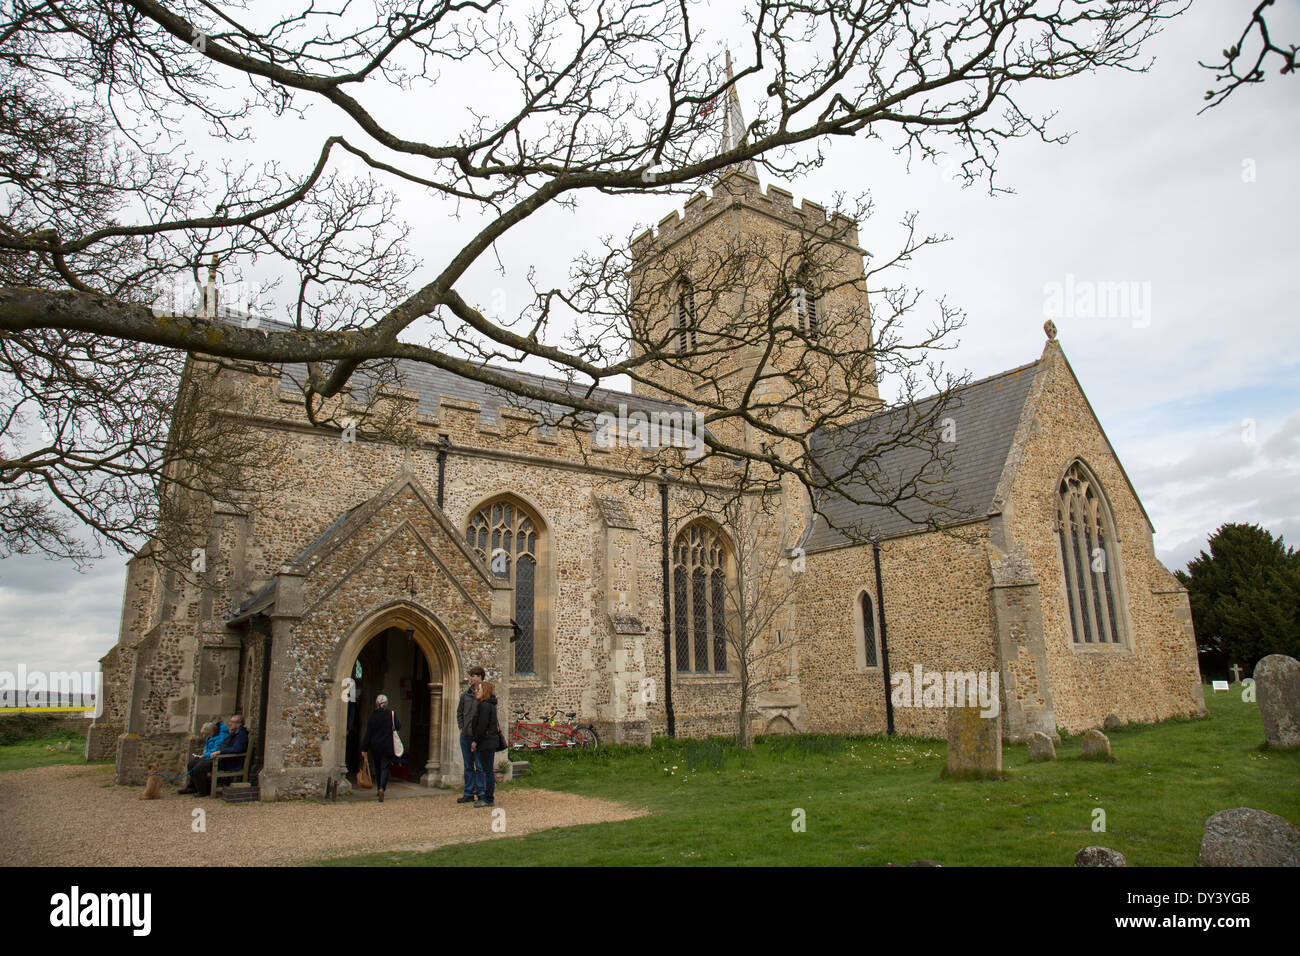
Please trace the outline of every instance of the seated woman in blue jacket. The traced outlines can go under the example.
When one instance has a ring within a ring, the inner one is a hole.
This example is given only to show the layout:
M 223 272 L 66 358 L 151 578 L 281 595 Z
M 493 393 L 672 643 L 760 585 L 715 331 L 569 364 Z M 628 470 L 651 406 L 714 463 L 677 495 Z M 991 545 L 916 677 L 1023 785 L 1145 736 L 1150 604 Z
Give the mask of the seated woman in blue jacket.
M 206 738 L 202 752 L 197 757 L 210 759 L 214 753 L 218 751 L 228 738 L 230 734 L 228 726 L 222 722 L 208 722 L 201 730 L 202 735 Z
M 193 754 L 187 764 L 187 772 L 188 776 L 185 784 L 178 792 L 183 794 L 196 792 L 192 782 L 193 769 L 202 761 L 210 761 L 214 753 L 216 753 L 229 737 L 229 728 L 224 722 L 216 721 L 209 721 L 202 726 L 199 734 L 205 738 L 202 750 L 198 753 Z
M 227 738 L 217 746 L 210 755 L 201 756 L 191 761 L 189 769 L 191 783 L 179 793 L 193 793 L 199 796 L 206 795 L 210 788 L 209 772 L 214 761 L 224 757 L 231 757 L 248 753 L 249 735 L 241 715 L 234 715 L 230 718 Z M 238 769 L 239 763 L 234 760 L 223 760 L 219 769 L 228 770 Z

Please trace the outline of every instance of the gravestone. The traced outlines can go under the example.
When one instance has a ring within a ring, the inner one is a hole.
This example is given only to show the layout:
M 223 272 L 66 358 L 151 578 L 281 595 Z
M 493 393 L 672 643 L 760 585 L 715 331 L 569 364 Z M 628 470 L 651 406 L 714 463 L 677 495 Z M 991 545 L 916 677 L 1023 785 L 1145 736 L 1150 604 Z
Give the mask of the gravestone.
M 1256 666 L 1254 672 L 1256 696 L 1267 741 L 1270 747 L 1289 748 L 1300 746 L 1300 661 L 1285 655 L 1274 654 L 1264 657 Z
M 1056 759 L 1055 743 L 1052 737 L 1042 732 L 1035 732 L 1029 739 L 1028 745 L 1030 761 L 1044 761 Z
M 1074 861 L 1074 867 L 1123 867 L 1128 865 L 1125 856 L 1117 850 L 1099 846 L 1089 846 L 1081 849 L 1076 855 Z
M 1200 866 L 1269 866 L 1300 867 L 1300 830 L 1282 817 L 1252 808 L 1235 808 L 1214 813 L 1206 822 L 1199 859 Z
M 1241 683 L 1241 668 L 1235 663 L 1228 669 L 1232 675 L 1233 682 L 1237 683 Z
M 1002 771 L 1001 709 L 991 717 L 983 717 L 978 706 L 948 708 L 948 724 L 947 771 L 950 775 L 971 776 L 1000 775 Z
M 1109 741 L 1105 734 L 1095 728 L 1083 733 L 1081 740 L 1083 757 L 1087 758 L 1110 759 L 1111 753 Z
M 1107 716 L 1103 724 L 1104 731 L 1112 731 L 1117 730 L 1123 727 L 1125 722 L 1116 715 L 1112 713 Z

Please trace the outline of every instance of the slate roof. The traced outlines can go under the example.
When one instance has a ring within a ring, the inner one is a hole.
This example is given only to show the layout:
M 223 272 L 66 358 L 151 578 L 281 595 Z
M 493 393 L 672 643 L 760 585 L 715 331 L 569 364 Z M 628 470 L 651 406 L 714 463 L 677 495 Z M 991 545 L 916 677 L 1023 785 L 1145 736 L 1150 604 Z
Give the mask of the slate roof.
M 933 450 L 927 442 L 907 441 L 886 447 L 867 468 L 879 485 L 893 494 L 919 474 L 923 476 L 916 489 L 926 500 L 899 501 L 901 514 L 889 507 L 857 503 L 841 495 L 833 495 L 820 502 L 819 512 L 803 545 L 808 552 L 853 542 L 844 531 L 850 529 L 861 535 L 889 537 L 927 530 L 927 517 L 944 526 L 988 514 L 1037 368 L 1037 361 L 955 389 L 940 418 L 953 418 L 957 441 L 939 446 L 941 458 L 933 460 Z M 813 435 L 813 455 L 831 480 L 844 475 L 860 453 L 888 436 L 904 432 L 909 423 L 934 406 L 934 396 L 910 404 L 889 409 L 838 430 Z M 870 493 L 861 485 L 848 484 L 845 489 L 851 496 L 865 499 Z

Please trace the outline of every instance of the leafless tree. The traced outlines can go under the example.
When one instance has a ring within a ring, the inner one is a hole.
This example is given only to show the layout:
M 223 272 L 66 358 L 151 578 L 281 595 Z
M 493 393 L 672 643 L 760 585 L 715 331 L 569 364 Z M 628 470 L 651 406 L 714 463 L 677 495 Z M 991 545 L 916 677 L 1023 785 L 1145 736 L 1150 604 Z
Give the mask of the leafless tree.
M 593 388 L 617 377 L 703 410 L 708 456 L 737 462 L 744 473 L 797 480 L 816 497 L 848 486 L 865 499 L 895 496 L 866 465 L 856 473 L 827 475 L 808 451 L 817 430 L 871 411 L 851 386 L 831 413 L 800 422 L 775 412 L 770 366 L 758 363 L 747 387 L 700 395 L 663 373 L 675 364 L 698 368 L 720 349 L 775 355 L 798 333 L 784 304 L 796 288 L 788 275 L 774 279 L 743 316 L 682 353 L 669 333 L 631 308 L 626 241 L 582 259 L 571 277 L 536 277 L 536 299 L 514 316 L 491 317 L 463 296 L 467 272 L 531 216 L 592 194 L 689 193 L 741 163 L 789 178 L 822 163 L 830 136 L 880 137 L 911 160 L 953 155 L 966 182 L 982 179 L 994 190 L 999 145 L 1011 137 L 1063 140 L 1016 100 L 1022 85 L 1105 69 L 1144 70 L 1143 45 L 1185 0 L 1115 0 L 906 3 L 889 0 L 749 0 L 736 20 L 737 68 L 728 72 L 699 22 L 700 4 L 675 0 L 535 0 L 527 5 L 447 0 L 302 5 L 176 0 L 12 0 L 0 15 L 0 159 L 6 202 L 0 222 L 0 334 L 16 351 L 7 372 L 22 372 L 34 336 L 74 337 L 92 364 L 111 343 L 133 343 L 234 362 L 298 366 L 305 413 L 315 423 L 369 361 L 408 360 L 447 369 L 529 402 L 559 404 L 591 416 L 608 407 Z M 907 341 L 886 316 L 916 311 L 917 291 L 886 280 L 875 293 L 877 336 L 854 349 L 807 342 L 850 386 L 900 368 L 943 391 L 952 385 L 925 357 L 955 325 L 956 311 L 941 305 L 928 330 Z M 227 276 L 272 263 L 297 287 L 280 324 L 255 327 L 210 315 L 159 314 L 156 294 L 193 276 L 215 251 Z M 181 154 L 195 117 L 220 144 L 242 145 L 256 120 L 299 113 L 315 105 L 331 110 L 339 131 L 258 163 L 196 163 Z M 441 263 L 411 257 L 390 191 L 400 188 L 467 213 L 459 248 Z M 377 104 L 399 94 L 442 104 L 445 121 L 433 138 L 381 117 Z M 767 92 L 740 136 L 722 137 L 725 110 L 714 108 L 740 85 Z M 540 359 L 567 384 L 522 379 L 498 365 Z M 880 259 L 897 266 L 938 237 L 918 236 L 910 219 L 903 248 Z M 718 289 L 755 250 L 739 250 L 715 271 Z M 80 143 L 73 168 L 60 158 L 67 143 Z M 499 95 L 486 103 L 479 94 L 488 77 Z M 821 383 L 794 381 L 786 399 Z
M 1275 0 L 1262 0 L 1252 12 L 1250 19 L 1236 41 L 1222 51 L 1222 62 L 1212 64 L 1201 61 L 1200 65 L 1214 74 L 1215 87 L 1206 91 L 1204 98 L 1207 102 L 1201 113 L 1221 103 L 1238 88 L 1244 85 L 1265 82 L 1265 61 L 1271 61 L 1281 75 L 1294 74 L 1297 68 L 1297 59 L 1300 49 L 1296 44 L 1280 45 L 1271 36 L 1266 18 L 1266 10 L 1274 5 Z
M 726 637 L 729 661 L 738 679 L 736 746 L 747 749 L 753 745 L 753 724 L 756 702 L 763 693 L 780 690 L 798 678 L 792 662 L 801 642 L 799 632 L 785 622 L 803 579 L 802 555 L 795 546 L 796 541 L 780 541 L 780 523 L 776 520 L 774 500 L 760 495 L 728 498 L 723 509 L 724 526 L 733 549 L 734 575 L 726 586 Z
M 146 312 L 160 325 L 191 321 L 256 326 L 258 289 L 227 299 L 240 282 L 223 283 L 219 307 L 215 287 L 202 287 L 203 258 L 272 252 L 296 266 L 298 285 L 294 307 L 299 327 L 326 328 L 374 308 L 376 299 L 399 295 L 409 262 L 400 249 L 401 233 L 385 238 L 377 228 L 391 219 L 391 201 L 366 183 L 336 182 L 260 220 L 246 236 L 190 231 L 183 242 L 166 230 L 123 228 L 123 222 L 192 201 L 201 191 L 140 120 L 126 125 L 111 102 L 73 96 L 78 87 L 99 90 L 121 66 L 110 55 L 74 61 L 60 38 L 107 43 L 109 17 L 86 4 L 75 11 L 56 3 L 11 4 L 0 41 L 0 284 L 32 293 L 74 289 Z M 186 369 L 187 352 L 156 343 L 72 328 L 34 326 L 0 330 L 0 555 L 35 552 L 85 563 L 107 544 L 129 552 L 154 535 L 153 558 L 183 574 L 191 571 L 191 544 L 204 541 L 214 500 L 256 510 L 257 494 L 273 484 L 274 439 L 214 410 L 219 404 L 218 368 L 246 363 L 206 356 Z M 372 362 L 346 404 L 362 435 L 394 437 L 393 425 L 375 414 L 379 390 L 391 377 L 391 361 Z M 32 249 L 29 243 L 64 235 L 97 236 L 83 251 L 66 256 L 57 249 Z M 309 407 L 314 422 L 337 428 L 338 401 Z

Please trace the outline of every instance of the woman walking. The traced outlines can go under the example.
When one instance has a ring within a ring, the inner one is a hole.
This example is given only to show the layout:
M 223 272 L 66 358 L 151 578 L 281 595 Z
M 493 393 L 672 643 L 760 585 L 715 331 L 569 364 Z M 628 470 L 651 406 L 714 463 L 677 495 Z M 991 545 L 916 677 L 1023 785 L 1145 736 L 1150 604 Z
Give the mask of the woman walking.
M 495 776 L 493 766 L 495 755 L 500 744 L 500 737 L 498 731 L 497 703 L 492 682 L 483 681 L 477 687 L 475 697 L 477 701 L 470 726 L 471 750 L 475 754 L 476 777 L 475 790 L 482 795 L 474 804 L 475 808 L 494 806 Z
M 378 801 L 382 803 L 389 776 L 390 763 L 394 756 L 393 743 L 393 733 L 401 730 L 401 725 L 393 712 L 388 709 L 388 698 L 382 694 L 376 698 L 376 709 L 369 717 L 365 734 L 361 743 L 361 749 L 369 754 L 371 774 L 377 789 Z

